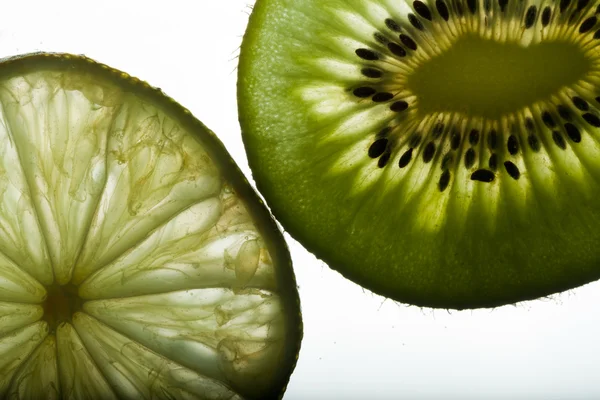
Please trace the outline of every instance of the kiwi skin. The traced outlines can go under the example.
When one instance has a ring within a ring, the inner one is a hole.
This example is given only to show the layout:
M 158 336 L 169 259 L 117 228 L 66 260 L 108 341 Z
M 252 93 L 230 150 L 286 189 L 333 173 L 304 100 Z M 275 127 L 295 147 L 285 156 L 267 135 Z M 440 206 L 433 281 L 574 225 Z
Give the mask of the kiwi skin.
M 249 161 L 258 188 L 282 226 L 311 252 L 349 279 L 379 294 L 404 303 L 430 307 L 459 309 L 497 306 L 543 297 L 600 279 L 599 231 L 600 213 L 596 200 L 600 194 L 600 167 L 596 159 L 598 128 L 563 99 L 541 100 L 529 108 L 537 112 L 519 115 L 515 140 L 509 126 L 501 126 L 497 133 L 502 151 L 497 154 L 496 169 L 492 171 L 487 158 L 477 158 L 471 168 L 455 167 L 448 182 L 444 181 L 443 154 L 438 153 L 425 173 L 428 178 L 421 193 L 412 193 L 404 186 L 396 187 L 405 149 L 393 153 L 379 170 L 376 160 L 363 160 L 382 127 L 374 123 L 356 134 L 348 120 L 364 128 L 368 123 L 330 110 L 346 108 L 359 112 L 367 109 L 366 103 L 352 95 L 352 90 L 363 86 L 349 71 L 353 62 L 359 70 L 363 58 L 352 53 L 362 47 L 341 48 L 341 41 L 324 42 L 326 37 L 345 37 L 352 42 L 362 42 L 365 49 L 378 45 L 361 33 L 363 18 L 384 32 L 383 17 L 378 26 L 371 17 L 384 9 L 415 39 L 422 35 L 389 3 L 348 1 L 346 5 L 325 5 L 317 1 L 259 0 L 255 5 L 241 50 L 238 89 L 240 123 Z M 575 1 L 560 15 L 559 4 L 552 4 L 552 22 L 544 28 L 573 26 L 574 40 L 584 37 L 577 32 L 584 20 L 593 14 L 597 4 L 588 3 L 581 11 Z M 545 129 L 540 106 L 558 104 L 569 108 L 574 122 L 562 119 L 561 110 L 551 112 L 555 122 L 559 122 L 557 130 Z M 348 32 L 335 8 L 358 15 L 356 32 Z M 326 101 L 304 101 L 299 93 L 308 96 L 311 84 L 315 86 L 314 98 L 331 87 L 340 86 Z M 339 71 L 323 70 L 310 60 L 339 60 Z M 342 158 L 343 150 L 358 148 L 364 137 L 363 158 Z M 427 32 L 442 20 L 429 2 L 434 21 L 418 17 Z M 425 149 L 421 147 L 412 154 L 412 178 Z M 596 116 L 593 88 L 581 92 Z M 469 146 L 465 138 L 456 153 L 462 166 Z M 452 210 L 436 225 L 427 225 L 427 220 L 437 220 L 435 210 Z M 535 121 L 535 140 L 527 137 L 527 115 Z M 491 141 L 487 125 L 481 132 L 478 147 Z M 576 81 L 596 86 L 595 71 Z M 334 138 L 333 129 L 342 126 L 352 133 Z M 370 180 L 368 188 L 360 187 L 359 178 L 366 181 L 378 173 L 383 178 Z M 509 2 L 506 11 L 517 15 L 517 2 Z M 452 7 L 450 19 L 466 20 Z M 576 126 L 582 137 L 572 136 L 569 124 Z M 520 15 L 526 25 L 528 8 L 523 6 Z M 479 16 L 485 2 L 474 2 Z M 592 30 L 584 45 L 593 47 Z M 541 7 L 535 24 L 543 24 Z M 444 136 L 443 146 L 450 146 L 450 136 Z M 499 16 L 499 1 L 492 4 Z M 513 155 L 514 140 L 518 148 Z

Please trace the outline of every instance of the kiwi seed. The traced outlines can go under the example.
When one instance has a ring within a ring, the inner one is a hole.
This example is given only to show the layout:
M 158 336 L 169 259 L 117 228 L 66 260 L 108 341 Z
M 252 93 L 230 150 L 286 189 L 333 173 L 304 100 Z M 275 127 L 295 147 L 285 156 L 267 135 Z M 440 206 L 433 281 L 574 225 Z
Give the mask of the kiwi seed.
M 356 54 L 361 58 L 365 60 L 373 61 L 379 59 L 379 56 L 374 51 L 367 49 L 361 48 L 356 50 Z
M 379 70 L 374 68 L 370 68 L 366 67 L 368 68 L 363 68 L 361 71 L 364 76 L 370 78 L 375 78 L 373 79 L 380 78 L 381 78 L 383 74 L 382 71 Z
M 445 0 L 436 0 L 436 8 L 438 12 L 438 13 L 445 21 L 449 21 L 450 15 L 448 7 L 444 1 Z
M 385 92 L 381 92 L 376 94 L 372 97 L 372 101 L 378 103 L 386 102 L 394 98 L 394 95 L 391 93 Z
M 581 134 L 578 127 L 573 124 L 568 122 L 568 123 L 564 124 L 564 127 L 567 134 L 570 139 L 575 143 L 579 143 L 582 139 Z
M 511 177 L 516 180 L 520 178 L 520 172 L 518 168 L 513 162 L 509 161 L 505 161 L 504 164 L 506 170 Z
M 584 20 L 582 24 L 580 25 L 579 32 L 581 34 L 589 32 L 596 24 L 597 20 L 595 16 L 592 16 L 585 20 Z
M 388 43 L 389 43 L 389 39 L 383 34 L 379 32 L 375 32 L 373 35 L 373 38 L 379 43 L 385 45 Z M 358 53 L 356 54 L 360 56 Z M 363 58 L 362 56 L 361 58 Z
M 412 38 L 405 34 L 401 34 L 399 37 L 401 42 L 408 48 L 414 51 L 418 50 L 417 49 L 417 45 L 415 41 Z
M 525 18 L 525 28 L 527 29 L 531 28 L 534 25 L 537 14 L 537 9 L 535 5 L 533 5 L 528 8 Z
M 543 11 L 542 14 L 542 26 L 545 27 L 550 23 L 550 21 L 552 14 L 552 10 L 550 6 L 546 6 Z
M 419 15 L 427 20 L 432 21 L 432 16 L 431 12 L 426 4 L 418 0 L 413 1 L 413 7 L 415 10 Z
M 552 116 L 548 111 L 544 111 L 542 114 L 542 119 L 545 125 L 549 128 L 554 128 L 556 125 Z
M 377 158 L 381 156 L 386 150 L 388 145 L 388 139 L 383 138 L 376 140 L 369 148 L 369 152 L 368 150 L 369 157 L 373 158 Z
M 452 133 L 451 142 L 451 146 L 452 150 L 456 150 L 460 147 L 461 139 L 461 135 L 459 131 L 455 130 Z
M 413 14 L 408 14 L 408 20 L 413 27 L 421 31 L 425 30 L 424 29 L 424 26 L 422 22 Z
M 475 14 L 477 10 L 477 0 L 467 0 L 467 4 L 468 8 L 472 14 Z
M 471 176 L 471 180 L 474 180 L 484 182 L 492 182 L 495 178 L 495 176 L 493 172 L 489 170 L 483 169 L 479 169 L 474 172 L 473 172 Z
M 515 155 L 517 154 L 519 150 L 519 146 L 517 138 L 514 134 L 511 134 L 508 139 L 507 143 L 507 147 L 508 151 L 511 155 Z
M 357 97 L 361 98 L 365 98 L 370 97 L 376 93 L 376 90 L 370 87 L 361 87 L 354 89 L 353 94 Z
M 399 24 L 392 19 L 391 18 L 387 18 L 385 21 L 386 26 L 391 30 L 395 32 L 400 32 L 401 30 Z
M 582 116 L 585 121 L 589 124 L 595 127 L 600 127 L 600 119 L 597 115 L 590 113 L 584 113 Z
M 387 46 L 390 51 L 390 52 L 399 57 L 403 57 L 407 55 L 407 53 L 405 49 L 399 45 L 393 42 L 389 42 Z
M 429 163 L 433 158 L 435 154 L 436 147 L 434 142 L 429 142 L 425 148 L 425 149 L 423 153 L 423 162 L 425 163 Z
M 400 158 L 399 163 L 399 167 L 402 168 L 406 167 L 410 162 L 412 158 L 413 148 L 409 148 Z
M 567 121 L 571 121 L 572 119 L 571 113 L 567 107 L 561 104 L 557 105 L 557 110 L 559 114 L 559 115 L 562 119 Z
M 589 106 L 587 102 L 583 99 L 581 97 L 575 96 L 571 99 L 576 108 L 577 108 L 582 111 L 587 111 L 589 110 Z
M 471 145 L 477 145 L 479 141 L 479 131 L 476 129 L 472 129 L 469 135 L 469 141 Z
M 440 192 L 444 192 L 447 188 L 450 182 L 451 175 L 449 170 L 447 169 L 445 170 L 444 170 L 441 176 L 438 184 Z
M 443 132 L 445 127 L 443 123 L 437 123 L 434 127 L 434 128 L 432 132 L 432 139 L 439 139 Z
M 565 148 L 566 150 L 566 143 L 560 132 L 556 131 L 553 131 L 552 133 L 552 137 L 555 144 L 560 148 L 564 150 Z

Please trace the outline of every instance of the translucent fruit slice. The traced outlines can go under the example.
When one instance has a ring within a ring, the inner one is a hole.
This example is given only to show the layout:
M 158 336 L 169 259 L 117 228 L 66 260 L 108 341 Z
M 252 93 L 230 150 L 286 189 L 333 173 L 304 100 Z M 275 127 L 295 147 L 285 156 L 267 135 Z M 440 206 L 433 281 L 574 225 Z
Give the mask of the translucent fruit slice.
M 0 398 L 108 399 L 257 399 L 281 397 L 296 362 L 302 331 L 298 294 L 286 244 L 270 215 L 217 138 L 188 111 L 146 83 L 83 57 L 55 54 L 34 54 L 4 60 L 0 65 L 0 147 L 2 154 L 0 189 Z
M 318 257 L 350 279 L 375 292 L 405 303 L 442 308 L 491 307 L 557 293 L 600 278 L 600 39 L 598 1 L 489 0 L 257 0 L 241 49 L 238 90 L 240 120 L 249 162 L 259 189 L 283 227 Z

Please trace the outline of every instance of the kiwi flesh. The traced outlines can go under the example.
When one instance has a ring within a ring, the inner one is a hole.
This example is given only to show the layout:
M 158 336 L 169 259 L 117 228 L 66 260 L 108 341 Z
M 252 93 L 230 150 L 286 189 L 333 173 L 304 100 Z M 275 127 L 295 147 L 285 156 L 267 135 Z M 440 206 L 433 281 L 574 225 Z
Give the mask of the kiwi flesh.
M 600 2 L 585 0 L 536 1 L 522 0 L 343 0 L 257 0 L 241 49 L 238 88 L 240 122 L 249 163 L 258 187 L 283 227 L 310 251 L 346 277 L 372 291 L 401 302 L 424 306 L 461 309 L 497 306 L 545 296 L 586 284 L 600 277 Z

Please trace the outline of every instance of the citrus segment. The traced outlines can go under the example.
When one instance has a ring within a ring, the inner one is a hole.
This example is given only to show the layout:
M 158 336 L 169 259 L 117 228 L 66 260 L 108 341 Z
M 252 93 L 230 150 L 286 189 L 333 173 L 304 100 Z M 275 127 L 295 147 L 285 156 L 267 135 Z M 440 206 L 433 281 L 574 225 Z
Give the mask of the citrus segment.
M 21 365 L 28 360 L 30 355 L 47 336 L 49 331 L 48 325 L 44 322 L 40 321 L 23 327 L 0 338 L 0 397 L 4 397 L 11 384 L 13 377 Z M 40 369 L 45 366 L 37 364 Z M 34 384 L 30 380 L 29 384 Z M 48 390 L 52 388 L 44 388 Z
M 32 277 L 21 269 L 10 260 L 0 253 L 0 301 L 16 302 L 21 303 L 39 303 L 45 299 L 46 295 L 46 291 L 42 285 Z
M 41 305 L 0 302 L 0 336 L 2 336 L 21 327 L 31 324 L 39 320 L 42 316 L 44 311 Z
M 45 339 L 26 360 L 13 378 L 7 393 L 7 399 L 45 399 L 52 400 L 61 399 L 58 375 L 58 369 L 56 353 L 56 337 L 53 335 L 48 335 Z M 36 385 L 31 383 L 36 381 Z
M 50 284 L 53 280 L 53 273 L 45 242 L 37 216 L 23 169 L 14 167 L 20 165 L 20 160 L 3 105 L 0 112 L 0 212 L 2 216 L 0 220 L 0 251 L 13 260 L 19 260 L 20 267 L 43 284 Z M 0 93 L 4 92 L 0 86 Z
M 59 370 L 62 398 L 69 399 L 83 399 L 87 400 L 104 399 L 109 400 L 118 398 L 97 366 L 81 340 L 72 324 L 68 323 L 63 323 L 57 329 L 57 358 L 60 366 Z
M 63 285 L 69 281 L 72 268 L 79 253 L 105 181 L 106 139 L 112 123 L 112 110 L 87 102 L 81 92 L 67 90 L 55 84 L 60 81 L 60 73 L 38 73 L 5 80 L 0 87 L 0 101 L 3 105 L 3 117 L 19 156 L 19 161 L 31 192 L 37 216 L 42 227 L 57 282 Z
M 167 224 L 157 229 L 145 240 L 83 282 L 80 289 L 81 296 L 90 299 L 128 295 L 139 295 L 191 288 L 220 286 L 231 287 L 256 287 L 273 289 L 276 284 L 271 261 L 264 241 L 257 233 L 250 216 L 228 186 L 224 186 L 219 196 L 194 205 L 175 217 Z
M 130 99 L 131 95 L 124 95 L 124 105 L 112 111 L 114 120 L 108 146 L 106 186 L 98 205 L 100 212 L 95 215 L 88 233 L 89 237 L 83 249 L 74 274 L 74 282 L 79 283 L 91 273 L 135 245 L 153 230 L 198 201 L 218 194 L 221 184 L 221 178 L 213 161 L 199 142 L 161 110 L 142 100 Z
M 83 342 L 89 350 L 97 365 L 120 398 L 129 399 L 164 397 L 166 392 L 173 398 L 190 398 L 229 399 L 238 398 L 232 391 L 222 384 L 172 362 L 109 328 L 91 317 L 79 313 L 74 316 L 73 323 Z
M 283 310 L 277 296 L 266 291 L 253 289 L 237 290 L 211 288 L 167 293 L 163 294 L 129 298 L 91 301 L 85 304 L 84 308 L 87 313 L 109 326 L 153 350 L 160 354 L 169 354 L 172 360 L 210 377 L 235 381 L 247 375 L 253 375 L 251 359 L 258 356 L 279 355 L 280 349 L 269 344 L 269 337 L 276 337 L 284 332 L 284 322 L 280 316 Z M 239 360 L 228 360 L 230 349 L 219 347 L 226 338 L 228 346 L 239 345 L 258 354 L 244 355 L 238 352 Z M 263 380 L 260 375 L 253 379 Z M 232 376 L 224 376 L 231 371 Z

